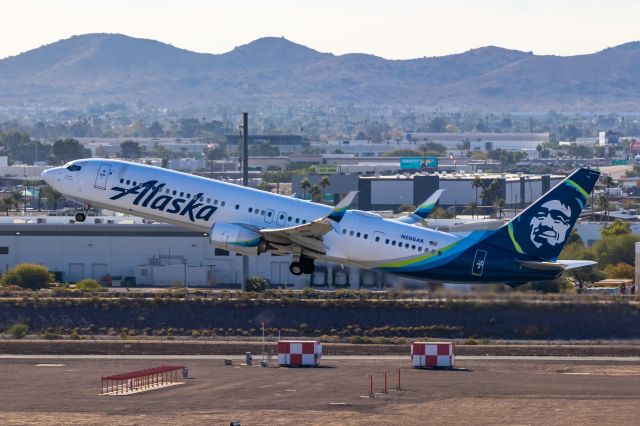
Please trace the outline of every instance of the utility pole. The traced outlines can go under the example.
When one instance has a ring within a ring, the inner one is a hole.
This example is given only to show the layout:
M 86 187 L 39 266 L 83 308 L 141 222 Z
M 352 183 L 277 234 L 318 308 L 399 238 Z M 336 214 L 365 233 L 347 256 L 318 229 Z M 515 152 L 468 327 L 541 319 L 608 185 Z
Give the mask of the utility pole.
M 249 187 L 248 164 L 248 113 L 244 111 L 243 116 L 243 123 L 242 127 L 243 131 L 242 158 L 242 183 L 244 187 Z M 247 255 L 242 255 L 242 273 L 241 290 L 246 292 L 246 286 L 248 278 L 249 272 L 249 259 Z

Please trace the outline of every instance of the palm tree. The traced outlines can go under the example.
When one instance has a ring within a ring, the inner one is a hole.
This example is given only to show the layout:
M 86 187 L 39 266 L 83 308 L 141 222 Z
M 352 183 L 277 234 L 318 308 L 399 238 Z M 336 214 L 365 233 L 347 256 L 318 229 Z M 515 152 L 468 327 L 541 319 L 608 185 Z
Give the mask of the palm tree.
M 64 195 L 49 186 L 45 186 L 42 191 L 42 195 L 46 198 L 48 203 L 53 210 L 57 210 L 60 200 L 64 199 Z
M 476 207 L 478 204 L 478 189 L 482 187 L 482 180 L 479 176 L 475 176 L 472 182 L 472 188 L 476 189 L 475 190 L 475 201 Z
M 496 200 L 495 199 L 494 206 L 496 208 L 498 217 L 500 219 L 502 219 L 504 206 L 505 206 L 505 200 L 501 198 L 500 198 Z
M 475 218 L 477 214 L 477 210 L 478 206 L 477 202 L 470 202 L 468 206 L 469 211 L 472 213 L 472 217 L 474 217 Z
M 311 196 L 313 201 L 319 201 L 318 199 L 321 193 L 321 190 L 319 186 L 317 185 L 313 185 L 311 188 Z
M 307 192 L 311 187 L 311 185 L 308 178 L 306 176 L 301 182 L 300 184 L 301 188 L 303 191 L 303 196 L 305 200 L 307 196 Z
M 20 202 L 24 200 L 24 195 L 22 191 L 14 191 L 11 196 L 11 197 L 15 204 L 17 212 L 19 209 Z
M 7 216 L 9 215 L 9 212 L 12 207 L 13 207 L 15 202 L 13 198 L 12 197 L 2 198 L 2 207 L 3 207 L 5 211 Z
M 609 218 L 608 213 L 609 215 L 609 201 L 606 195 L 601 195 L 597 197 L 597 204 L 599 208 L 601 208 L 605 215 L 605 221 L 607 221 L 608 223 Z
M 322 176 L 319 184 L 322 190 L 322 202 L 324 202 L 325 198 L 325 188 L 330 185 L 330 182 L 328 176 Z

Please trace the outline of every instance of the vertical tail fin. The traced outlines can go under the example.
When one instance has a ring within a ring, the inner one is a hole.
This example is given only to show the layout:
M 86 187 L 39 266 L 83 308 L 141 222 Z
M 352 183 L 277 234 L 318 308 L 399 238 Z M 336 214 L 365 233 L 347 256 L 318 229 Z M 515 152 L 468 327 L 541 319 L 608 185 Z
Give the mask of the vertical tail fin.
M 492 235 L 487 238 L 486 242 L 525 255 L 545 260 L 556 260 L 588 199 L 599 177 L 599 171 L 587 169 L 578 169 L 505 225 L 500 228 Z

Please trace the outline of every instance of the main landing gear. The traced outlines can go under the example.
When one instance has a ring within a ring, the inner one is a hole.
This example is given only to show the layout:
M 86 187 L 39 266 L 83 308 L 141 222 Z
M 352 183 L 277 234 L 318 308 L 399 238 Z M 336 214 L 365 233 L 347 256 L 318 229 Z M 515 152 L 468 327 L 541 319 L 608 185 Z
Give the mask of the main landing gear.
M 314 272 L 315 266 L 314 261 L 312 258 L 305 256 L 300 256 L 299 261 L 295 261 L 291 263 L 289 269 L 292 274 L 297 276 L 303 274 L 310 274 Z
M 75 217 L 76 222 L 84 222 L 86 219 L 86 214 L 89 209 L 90 209 L 90 205 L 86 204 L 82 206 L 84 207 L 83 208 L 82 211 L 78 212 L 76 212 Z

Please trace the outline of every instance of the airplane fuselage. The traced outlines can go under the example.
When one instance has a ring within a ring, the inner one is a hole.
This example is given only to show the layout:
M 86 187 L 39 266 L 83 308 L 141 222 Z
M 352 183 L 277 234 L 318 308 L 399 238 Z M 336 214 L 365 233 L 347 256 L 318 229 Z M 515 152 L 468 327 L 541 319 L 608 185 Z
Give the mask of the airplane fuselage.
M 209 233 L 215 224 L 233 224 L 256 230 L 294 227 L 324 217 L 332 211 L 332 207 L 161 168 L 114 160 L 88 159 L 75 161 L 64 167 L 50 169 L 43 174 L 46 181 L 68 197 L 85 204 L 152 219 Z M 386 219 L 376 214 L 349 209 L 340 222 L 322 237 L 323 250 L 315 252 L 292 249 L 292 253 L 318 259 L 403 275 L 418 279 L 449 282 L 501 282 L 514 283 L 553 278 L 558 272 L 524 269 L 513 260 L 513 256 L 500 247 L 483 244 L 482 240 L 490 231 L 477 231 L 465 238 L 436 230 Z M 522 260 L 533 260 L 530 256 L 522 255 Z M 235 249 L 227 244 L 223 244 L 225 249 Z M 278 247 L 280 251 L 289 249 Z

